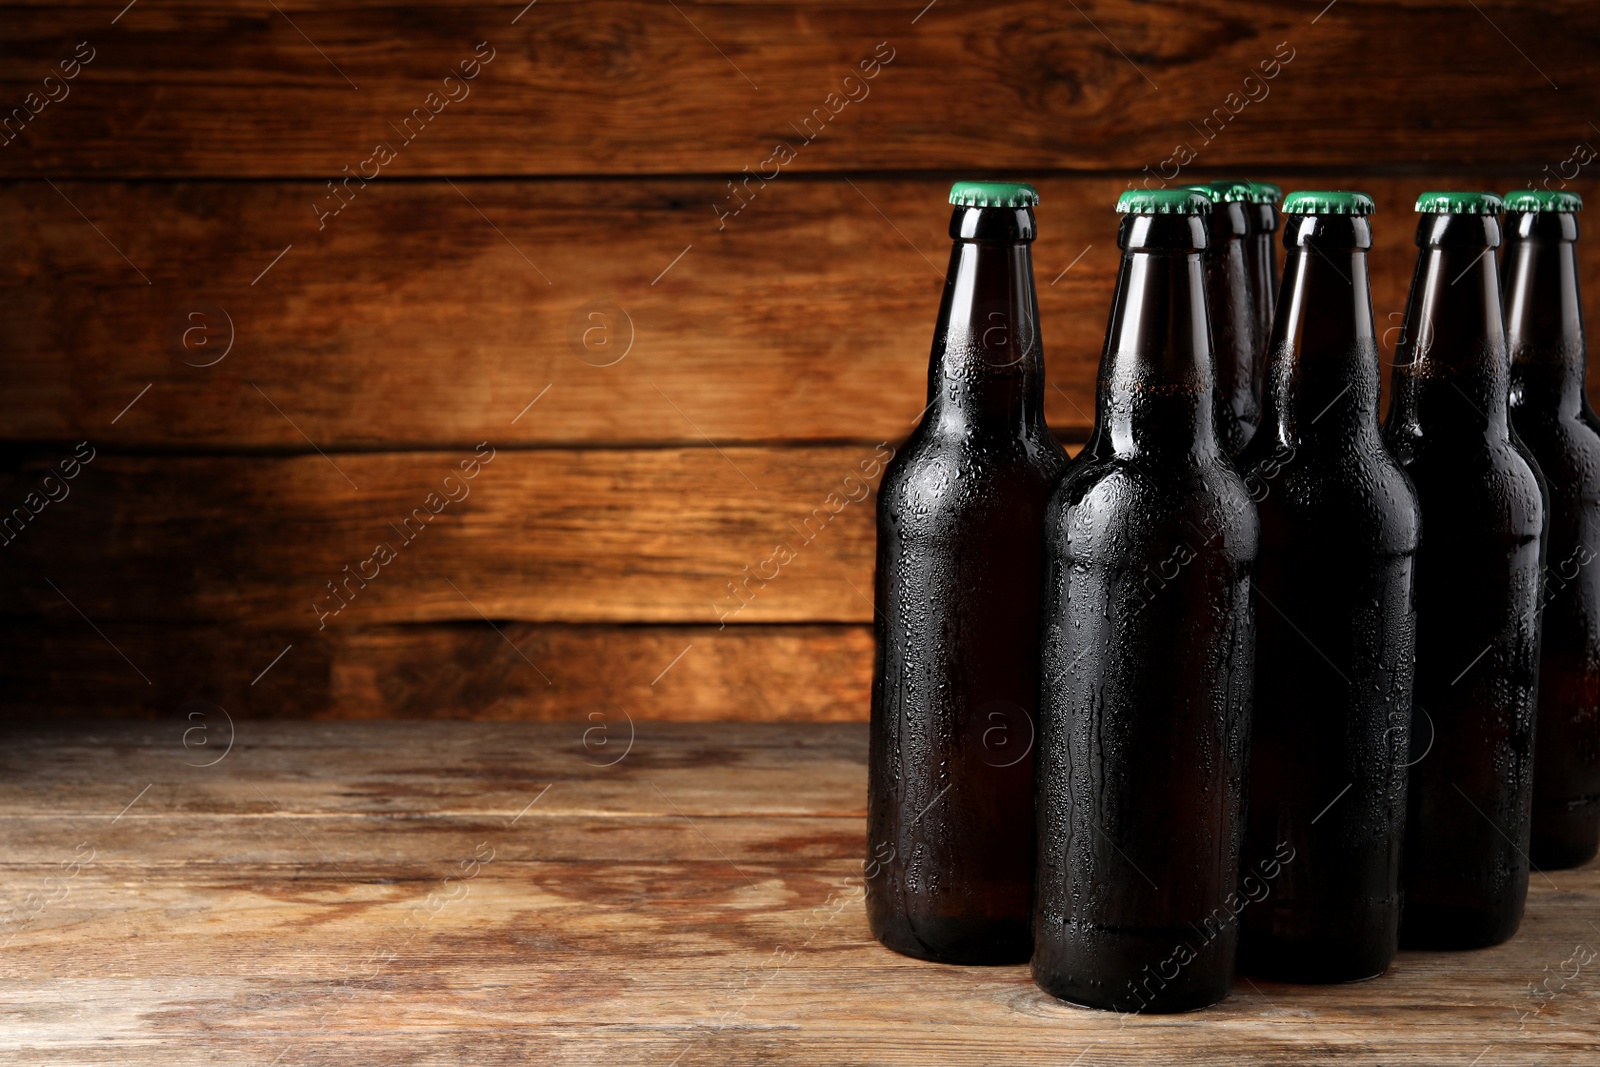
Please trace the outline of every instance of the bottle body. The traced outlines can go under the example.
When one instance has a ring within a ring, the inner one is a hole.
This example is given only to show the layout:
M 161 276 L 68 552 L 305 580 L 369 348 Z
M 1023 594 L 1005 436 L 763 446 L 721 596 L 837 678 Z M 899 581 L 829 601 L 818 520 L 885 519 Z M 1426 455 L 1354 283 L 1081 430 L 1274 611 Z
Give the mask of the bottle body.
M 1403 885 L 1402 943 L 1411 947 L 1466 948 L 1496 944 L 1512 936 L 1520 922 L 1527 888 L 1535 711 L 1537 694 L 1544 502 L 1538 469 L 1508 426 L 1508 367 L 1493 248 L 1499 244 L 1498 224 L 1492 215 L 1424 215 L 1418 234 L 1420 253 L 1396 358 L 1392 404 L 1385 436 L 1416 487 L 1424 524 L 1416 564 L 1417 646 Z
M 1280 980 L 1323 982 L 1358 980 L 1383 973 L 1397 952 L 1400 917 L 1399 879 L 1415 645 L 1414 570 L 1421 516 L 1411 483 L 1383 442 L 1378 424 L 1379 352 L 1373 326 L 1366 257 L 1372 239 L 1366 218 L 1286 213 L 1284 287 L 1278 308 L 1264 425 L 1240 461 L 1261 519 L 1261 542 L 1256 589 L 1258 646 L 1243 875 L 1254 874 L 1253 864 L 1282 852 L 1294 855 L 1243 916 L 1242 971 Z
M 1536 742 L 1534 748 L 1534 800 L 1530 855 L 1535 866 L 1550 869 L 1578 866 L 1594 857 L 1600 844 L 1600 560 L 1600 425 L 1584 394 L 1585 352 L 1575 253 L 1578 220 L 1571 214 L 1546 211 L 1508 214 L 1503 286 L 1512 375 L 1511 414 L 1514 430 L 1533 455 L 1545 479 L 1549 502 Z
M 976 208 L 956 211 L 953 249 L 930 371 L 930 405 L 924 419 L 886 470 L 879 490 L 875 669 L 870 731 L 867 908 L 872 932 L 884 945 L 916 957 L 963 963 L 1020 963 L 1031 951 L 1028 902 L 1033 868 L 1033 762 L 1036 724 L 1041 521 L 1045 499 L 1067 460 L 1042 420 L 1043 375 L 1029 245 L 1032 218 L 969 218 L 1010 209 Z
M 1094 449 L 1080 454 L 1053 495 L 1046 513 L 1038 784 L 1038 874 L 1035 894 L 1033 971 L 1036 982 L 1057 998 L 1108 1010 L 1170 1012 L 1200 1007 L 1223 998 L 1231 985 L 1237 945 L 1237 884 L 1254 635 L 1250 583 L 1258 536 L 1254 506 L 1217 440 L 1200 250 L 1205 245 L 1204 221 L 1196 217 L 1131 215 L 1123 221 L 1124 259 L 1101 371 Z

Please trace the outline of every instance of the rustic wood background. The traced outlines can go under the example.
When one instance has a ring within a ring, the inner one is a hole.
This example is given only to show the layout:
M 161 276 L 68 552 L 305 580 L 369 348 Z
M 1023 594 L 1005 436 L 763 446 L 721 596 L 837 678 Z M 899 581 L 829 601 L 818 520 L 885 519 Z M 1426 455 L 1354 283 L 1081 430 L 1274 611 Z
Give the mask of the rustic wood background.
M 1042 190 L 1036 261 L 1049 375 L 1048 416 L 1066 443 L 1082 441 L 1116 264 L 1114 194 L 1190 147 L 1179 181 L 1239 174 L 1298 187 L 1358 186 L 1378 198 L 1373 299 L 1381 322 L 1397 324 L 1414 257 L 1411 200 L 1424 187 L 1558 185 L 1595 195 L 1600 8 L 1574 2 L 1047 3 L 622 0 L 324 5 L 304 0 L 37 0 L 0 6 L 0 508 L 8 515 L 42 487 L 59 497 L 0 544 L 0 715 L 170 715 L 191 699 L 218 703 L 233 716 L 860 720 L 867 712 L 873 501 L 855 480 L 881 443 L 897 444 L 923 406 L 927 348 L 947 253 L 945 188 L 957 176 L 1019 176 Z M 483 441 L 494 457 L 409 545 L 395 531 Z M 727 586 L 782 541 L 798 554 L 735 615 Z M 337 616 L 327 589 L 383 541 L 396 553 Z M 1581 244 L 1591 323 L 1600 297 L 1600 239 Z M 374 182 L 329 186 L 363 166 L 380 140 L 396 147 Z M 94 454 L 71 481 L 43 481 L 84 440 Z M 729 182 L 771 167 L 779 140 L 793 149 L 774 179 Z

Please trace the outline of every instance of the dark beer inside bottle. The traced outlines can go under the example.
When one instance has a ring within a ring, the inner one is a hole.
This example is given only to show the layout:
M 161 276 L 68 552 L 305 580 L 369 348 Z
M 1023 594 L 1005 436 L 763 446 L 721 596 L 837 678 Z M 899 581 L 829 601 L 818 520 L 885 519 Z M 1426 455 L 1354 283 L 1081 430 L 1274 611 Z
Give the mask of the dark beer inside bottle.
M 1022 962 L 1030 956 L 1029 899 L 1033 867 L 1033 794 L 1042 508 L 1066 458 L 1044 423 L 1042 359 L 1030 248 L 1035 226 L 1031 208 L 956 206 L 949 226 L 953 244 L 930 362 L 927 414 L 885 473 L 879 496 L 875 672 L 869 762 L 868 917 L 874 935 L 888 947 L 919 958 L 970 964 Z
M 1512 361 L 1511 411 L 1514 428 L 1533 454 L 1545 478 L 1551 506 L 1542 597 L 1544 604 L 1530 858 L 1538 868 L 1557 869 L 1584 864 L 1600 850 L 1600 572 L 1600 425 L 1585 396 L 1585 347 L 1575 245 L 1579 228 L 1575 213 L 1548 209 L 1564 205 L 1558 196 L 1524 195 L 1541 210 L 1509 211 L 1503 269 L 1504 306 Z
M 1510 428 L 1507 406 L 1508 362 L 1494 250 L 1501 241 L 1493 206 L 1422 215 L 1416 240 L 1420 250 L 1395 366 L 1393 398 L 1385 436 L 1416 486 L 1424 520 L 1416 564 L 1417 646 L 1407 825 L 1402 863 L 1402 945 L 1423 948 L 1467 948 L 1498 944 L 1516 931 L 1526 898 L 1540 615 L 1541 543 L 1545 511 L 1537 466 Z
M 1252 732 L 1248 830 L 1242 857 L 1242 884 L 1257 891 L 1244 913 L 1240 968 L 1247 973 L 1288 981 L 1337 982 L 1382 974 L 1396 953 L 1400 914 L 1399 883 L 1415 631 L 1412 586 L 1419 517 L 1414 491 L 1382 441 L 1378 420 L 1379 362 L 1367 270 L 1371 237 L 1370 200 L 1360 194 L 1304 193 L 1289 200 L 1325 209 L 1285 212 L 1286 263 L 1277 312 L 1263 425 L 1239 462 L 1259 510 L 1262 535 L 1257 578 L 1257 669 Z

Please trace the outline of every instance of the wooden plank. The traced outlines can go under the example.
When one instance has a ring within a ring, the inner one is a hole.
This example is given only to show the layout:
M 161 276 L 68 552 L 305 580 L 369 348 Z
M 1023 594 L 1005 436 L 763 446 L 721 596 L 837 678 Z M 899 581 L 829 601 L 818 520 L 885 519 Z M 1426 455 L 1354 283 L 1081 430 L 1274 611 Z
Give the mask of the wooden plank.
M 902 437 L 925 404 L 927 356 L 949 244 L 943 181 L 789 184 L 720 233 L 710 205 L 719 182 L 469 184 L 415 183 L 375 184 L 321 235 L 309 210 L 317 186 L 296 184 L 60 185 L 156 284 L 149 287 L 48 185 L 10 185 L 0 199 L 0 283 L 9 298 L 0 304 L 0 432 L 14 439 L 86 437 L 127 445 L 325 447 L 521 442 L 681 442 Z M 1106 236 L 1108 211 L 1063 221 L 1039 258 L 1052 279 L 1093 240 L 1101 242 L 1048 295 L 1055 311 L 1049 339 L 1063 340 L 1081 308 L 1060 305 L 1108 292 L 1116 259 Z M 1088 388 L 1080 361 L 1055 376 L 1080 404 Z M 213 329 L 181 343 L 191 304 Z M 194 367 L 220 354 L 232 320 L 235 349 L 212 368 Z M 291 244 L 293 249 L 255 286 L 254 277 Z M 1111 203 L 1113 185 L 1097 180 L 1096 198 Z
M 421 820 L 387 814 L 323 817 L 302 815 L 287 796 L 265 784 L 249 797 L 261 811 L 235 819 L 231 849 L 174 863 L 197 881 L 215 877 L 207 868 L 248 863 L 290 878 L 295 871 L 355 885 L 427 881 L 433 868 L 472 854 L 476 844 L 493 836 L 497 841 L 495 862 L 544 869 L 550 864 L 655 866 L 694 863 L 717 868 L 716 875 L 739 879 L 736 868 L 789 870 L 822 861 L 859 868 L 862 837 L 859 817 L 707 817 L 678 815 L 554 817 L 530 813 L 513 824 L 517 809 L 485 819 L 433 814 Z M 117 810 L 105 815 L 73 819 L 18 819 L 13 829 L 15 851 L 7 865 L 47 868 L 58 860 L 65 840 L 70 854 L 79 842 L 88 842 L 97 867 L 136 876 L 149 866 L 148 856 L 173 851 L 182 832 L 174 811 L 125 817 L 113 828 L 102 827 Z M 140 803 L 171 804 L 174 797 L 153 791 Z M 546 782 L 524 790 L 518 808 L 534 800 Z M 535 811 L 557 795 L 566 783 L 560 782 L 535 805 Z
M 821 721 L 864 720 L 868 711 L 872 650 L 870 629 L 864 625 L 680 626 L 558 625 L 500 622 L 498 634 L 483 621 L 328 629 L 104 623 L 101 635 L 78 619 L 75 625 L 14 624 L 0 632 L 0 720 L 23 725 L 47 707 L 52 718 L 95 717 L 173 718 L 187 729 L 187 713 L 197 710 L 220 726 L 226 718 L 190 701 L 209 702 L 236 720 L 362 716 L 376 719 L 577 720 L 592 728 L 597 760 L 608 736 L 625 737 L 628 721 Z
M 319 185 L 299 183 L 57 183 L 6 183 L 0 192 L 0 439 L 92 441 L 132 448 L 265 448 L 294 451 L 501 444 L 772 442 L 902 438 L 925 403 L 927 357 L 948 246 L 944 178 L 798 181 L 772 186 L 720 232 L 710 207 L 723 183 L 711 179 L 588 182 L 374 183 L 320 234 L 309 206 Z M 1064 440 L 1083 440 L 1092 420 L 1094 382 L 1118 261 L 1112 205 L 1123 179 L 1044 177 L 1035 259 L 1049 382 L 1046 413 Z M 1272 176 L 1287 186 L 1365 187 L 1380 203 L 1372 261 L 1375 310 L 1395 338 L 1415 257 L 1412 200 L 1425 184 L 1514 187 L 1536 175 L 1510 172 L 1396 178 L 1349 172 Z M 1600 242 L 1589 236 L 1578 244 L 1585 277 L 1600 273 Z M 1589 321 L 1600 321 L 1600 285 L 1586 286 Z M 1573 187 L 1600 196 L 1587 178 Z
M 409 4 L 185 0 L 160 4 L 35 1 L 9 5 L 1 100 L 39 112 L 17 121 L 0 164 L 5 174 L 151 176 L 334 175 L 371 157 L 375 142 L 392 142 L 396 157 L 383 171 L 400 175 L 726 173 L 759 168 L 780 139 L 794 147 L 790 170 L 1002 167 L 1115 169 L 1131 174 L 1172 156 L 1176 144 L 1189 141 L 1209 165 L 1551 163 L 1564 158 L 1600 102 L 1588 73 L 1600 13 L 1582 3 L 1384 3 L 1349 0 L 1326 12 L 1323 4 L 1210 3 L 1153 7 L 1128 0 L 1103 0 L 1074 10 L 1038 0 L 991 4 L 760 2 L 654 4 L 639 0 L 545 0 L 533 11 L 515 3 Z M 70 82 L 43 83 L 83 42 L 90 60 Z M 488 62 L 469 83 L 443 81 L 482 43 Z M 870 80 L 845 81 L 876 57 L 889 59 Z M 403 119 L 427 108 L 407 142 Z
M 871 615 L 876 480 L 889 449 L 865 445 L 625 450 L 499 450 L 292 456 L 189 456 L 97 454 L 66 487 L 70 494 L 41 510 L 0 552 L 0 615 L 62 623 L 247 621 L 254 625 L 334 631 L 378 623 L 505 620 L 537 622 L 672 622 L 711 626 L 766 622 L 867 622 Z M 48 475 L 49 459 L 0 477 L 0 499 L 26 503 Z M 464 478 L 461 463 L 477 464 L 476 478 Z M 268 648 L 250 663 L 258 669 L 275 650 Z
M 421 721 L 241 722 L 230 746 L 218 718 L 208 722 L 210 749 L 186 734 L 196 724 L 177 718 L 165 723 L 83 721 L 10 728 L 0 752 L 0 810 L 35 810 L 36 818 L 127 827 L 185 812 L 282 822 L 320 818 L 331 828 L 339 818 L 369 816 L 457 828 L 550 817 L 633 819 L 700 817 L 769 820 L 744 832 L 750 839 L 777 832 L 773 818 L 864 818 L 866 731 L 861 723 L 637 723 L 630 746 L 624 723 L 613 723 L 612 745 L 599 745 L 590 722 L 472 724 L 470 729 Z M 736 813 L 726 807 L 730 791 L 746 798 Z M 307 774 L 307 767 L 336 767 L 338 775 Z M 585 853 L 587 859 L 617 858 L 628 853 Z M 22 854 L 4 853 L 0 861 L 26 859 Z
M 1390 973 L 1374 981 L 1318 988 L 1243 980 L 1221 1006 L 1180 1016 L 1121 1016 L 1063 1006 L 1032 986 L 1025 967 L 947 967 L 910 960 L 878 947 L 867 932 L 859 882 L 866 730 L 859 726 L 745 725 L 733 739 L 710 726 L 659 727 L 630 758 L 608 769 L 586 766 L 567 724 L 267 724 L 216 767 L 184 770 L 142 725 L 25 734 L 0 753 L 0 821 L 22 836 L 22 848 L 1 850 L 8 973 L 0 982 L 0 1054 L 42 1063 L 264 1063 L 700 1064 L 1198 1064 L 1593 1064 L 1597 994 L 1589 965 L 1563 963 L 1600 940 L 1600 865 L 1534 878 L 1523 928 L 1507 945 L 1469 953 L 1402 953 Z M 562 777 L 519 821 L 513 781 L 535 786 L 554 772 Z M 273 811 L 250 786 L 273 796 L 296 790 Z

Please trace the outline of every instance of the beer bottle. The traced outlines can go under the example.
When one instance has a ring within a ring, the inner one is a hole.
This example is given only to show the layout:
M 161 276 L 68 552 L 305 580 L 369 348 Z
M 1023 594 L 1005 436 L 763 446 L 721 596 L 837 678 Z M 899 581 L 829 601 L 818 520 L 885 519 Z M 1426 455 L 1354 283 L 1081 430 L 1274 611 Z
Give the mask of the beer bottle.
M 1251 188 L 1247 182 L 1220 181 L 1187 187 L 1208 197 L 1215 205 L 1209 216 L 1208 244 L 1202 259 L 1215 365 L 1216 427 L 1224 448 L 1229 455 L 1237 455 L 1254 435 L 1259 420 L 1262 395 L 1257 310 L 1248 253 L 1251 241 Z
M 1383 442 L 1378 417 L 1380 373 L 1367 266 L 1374 202 L 1362 192 L 1292 192 L 1284 203 L 1286 264 L 1273 337 L 1263 424 L 1239 462 L 1262 523 L 1256 594 L 1257 648 L 1246 831 L 1240 882 L 1251 904 L 1244 910 L 1240 966 L 1245 972 L 1288 981 L 1335 982 L 1382 974 L 1396 952 L 1400 917 L 1399 881 L 1415 634 L 1412 575 L 1421 517 L 1412 484 Z
M 1277 184 L 1263 182 L 1249 182 L 1251 235 L 1246 245 L 1253 299 L 1256 312 L 1257 336 L 1260 343 L 1262 364 L 1265 365 L 1279 286 L 1275 240 L 1280 221 L 1279 205 L 1283 198 L 1282 190 Z
M 1119 245 L 1124 251 L 1099 373 L 1095 433 L 1100 446 L 1075 458 L 1046 507 L 1039 750 L 1037 759 L 1038 871 L 1035 889 L 1033 976 L 1042 988 L 1060 999 L 1108 1010 L 1170 1012 L 1200 1007 L 1225 997 L 1233 978 L 1241 902 L 1237 893 L 1254 640 L 1250 584 L 1259 534 L 1255 507 L 1217 435 L 1203 262 L 1213 202 L 1198 192 L 1173 188 L 1122 194 Z
M 1043 418 L 1044 372 L 1031 256 L 1037 195 L 1031 185 L 960 181 L 950 192 L 952 249 L 932 348 L 926 413 L 882 478 L 877 513 L 876 644 L 870 732 L 866 900 L 871 930 L 884 945 L 911 956 L 960 963 L 1024 962 L 1031 951 L 1028 908 L 1033 866 L 1033 787 L 1043 506 L 1067 459 Z
M 1574 193 L 1527 190 L 1507 194 L 1503 302 L 1511 361 L 1510 411 L 1514 430 L 1530 450 L 1546 480 L 1549 509 L 1536 740 L 1534 751 L 1534 793 L 1530 857 L 1535 866 L 1550 869 L 1578 866 L 1595 856 L 1600 842 L 1600 563 L 1594 562 L 1600 551 L 1600 423 L 1585 396 L 1585 350 L 1575 248 L 1581 199 Z
M 1513 935 L 1522 915 L 1527 884 L 1539 636 L 1543 491 L 1536 465 L 1509 426 L 1508 359 L 1494 250 L 1500 243 L 1499 198 L 1489 193 L 1433 192 L 1419 197 L 1418 257 L 1397 352 L 1386 438 L 1417 490 L 1424 525 L 1416 558 L 1417 642 L 1407 821 L 1402 859 L 1402 945 L 1425 948 L 1468 948 L 1498 944 Z

